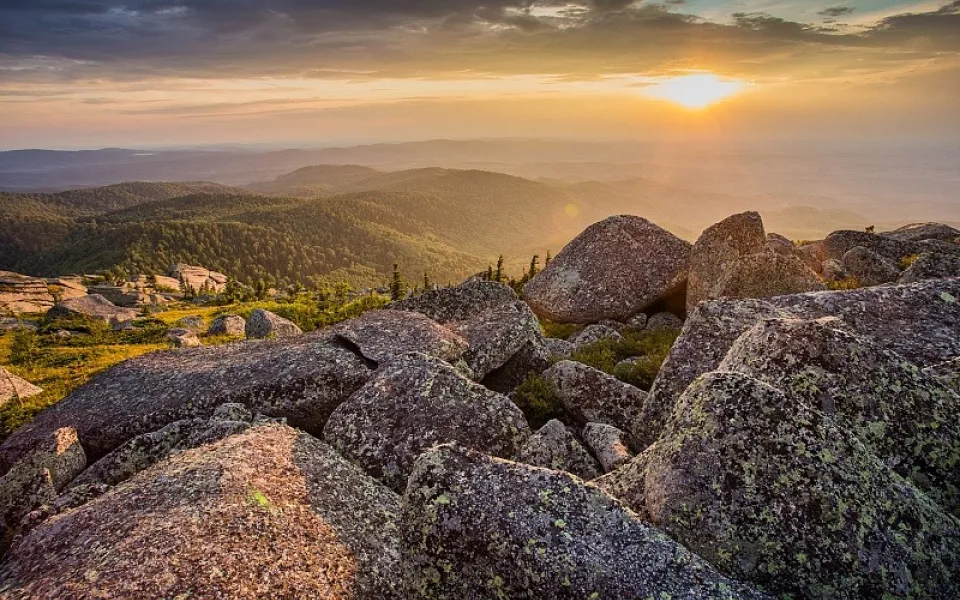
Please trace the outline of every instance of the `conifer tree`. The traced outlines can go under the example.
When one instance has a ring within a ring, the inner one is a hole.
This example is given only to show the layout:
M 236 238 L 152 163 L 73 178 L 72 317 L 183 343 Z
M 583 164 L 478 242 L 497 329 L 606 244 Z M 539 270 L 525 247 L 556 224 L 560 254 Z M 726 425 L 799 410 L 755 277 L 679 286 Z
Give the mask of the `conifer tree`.
M 423 286 L 424 292 L 430 291 L 431 287 L 431 282 L 428 274 L 425 270 L 424 272 L 423 279 Z
M 498 259 L 495 274 L 495 278 L 494 280 L 498 282 L 502 282 L 504 277 L 503 266 L 504 268 L 504 258 L 502 254 L 501 254 Z
M 486 280 L 488 281 L 492 281 L 493 280 L 494 274 L 492 265 L 489 265 L 488 268 L 486 276 Z
M 552 257 L 550 252 L 549 249 L 546 253 L 544 264 L 544 268 L 548 267 L 552 259 Z
M 402 300 L 403 288 L 403 284 L 401 275 L 399 269 L 398 264 L 394 263 L 393 268 L 392 280 L 390 288 L 391 300 L 394 301 Z
M 535 277 L 539 271 L 539 255 L 534 255 L 531 260 L 531 261 L 528 273 L 528 280 Z

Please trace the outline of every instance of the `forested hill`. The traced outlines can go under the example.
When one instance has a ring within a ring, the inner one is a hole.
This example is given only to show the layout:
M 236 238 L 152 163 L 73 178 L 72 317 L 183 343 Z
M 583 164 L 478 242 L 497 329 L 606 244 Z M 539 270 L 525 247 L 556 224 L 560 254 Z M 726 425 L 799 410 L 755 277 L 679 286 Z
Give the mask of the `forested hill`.
M 129 273 L 160 272 L 173 262 L 199 263 L 248 283 L 259 279 L 278 284 L 307 283 L 317 279 L 346 280 L 362 286 L 384 282 L 396 262 L 408 278 L 419 280 L 426 270 L 435 281 L 454 281 L 483 269 L 503 253 L 516 267 L 530 260 L 530 256 L 557 250 L 585 227 L 612 214 L 640 214 L 690 239 L 715 219 L 716 213 L 759 208 L 774 223 L 784 210 L 759 198 L 734 199 L 720 194 L 698 194 L 637 180 L 608 183 L 561 184 L 535 181 L 498 173 L 428 168 L 389 172 L 354 166 L 319 166 L 302 169 L 246 190 L 212 183 L 130 183 L 51 194 L 0 194 L 0 269 L 43 275 L 90 273 L 118 267 Z M 857 223 L 858 216 L 807 209 L 802 220 L 809 230 L 785 233 L 799 238 Z M 816 223 L 825 215 L 821 229 Z

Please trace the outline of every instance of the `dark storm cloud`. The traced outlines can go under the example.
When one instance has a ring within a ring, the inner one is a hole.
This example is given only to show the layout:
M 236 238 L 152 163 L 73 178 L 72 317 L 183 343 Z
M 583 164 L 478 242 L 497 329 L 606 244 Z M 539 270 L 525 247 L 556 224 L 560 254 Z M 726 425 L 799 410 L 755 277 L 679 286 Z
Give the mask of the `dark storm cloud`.
M 834 19 L 852 14 L 855 10 L 851 7 L 847 7 L 840 6 L 836 7 L 829 7 L 818 12 L 817 15 L 828 19 Z
M 129 79 L 131 82 L 157 76 L 447 77 L 457 74 L 553 73 L 573 77 L 684 68 L 684 59 L 709 66 L 711 61 L 758 72 L 785 64 L 814 63 L 840 49 L 882 49 L 875 60 L 893 61 L 912 56 L 925 44 L 932 52 L 960 52 L 960 2 L 931 12 L 892 16 L 856 35 L 758 13 L 735 13 L 730 23 L 712 23 L 677 11 L 681 3 L 638 3 L 631 0 L 536 1 L 536 8 L 556 7 L 553 17 L 532 9 L 534 0 L 0 0 L 0 74 L 8 80 Z M 834 19 L 850 12 L 843 6 L 820 11 L 825 19 Z

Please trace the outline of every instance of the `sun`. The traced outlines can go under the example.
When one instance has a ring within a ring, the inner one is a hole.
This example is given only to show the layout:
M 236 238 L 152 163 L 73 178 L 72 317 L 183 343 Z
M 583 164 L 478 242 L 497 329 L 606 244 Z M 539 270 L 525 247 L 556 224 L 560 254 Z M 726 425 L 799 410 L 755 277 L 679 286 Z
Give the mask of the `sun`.
M 744 82 L 733 79 L 725 79 L 712 74 L 695 74 L 674 77 L 664 78 L 658 82 L 644 88 L 644 94 L 656 98 L 670 101 L 689 109 L 703 109 L 737 94 L 748 85 Z

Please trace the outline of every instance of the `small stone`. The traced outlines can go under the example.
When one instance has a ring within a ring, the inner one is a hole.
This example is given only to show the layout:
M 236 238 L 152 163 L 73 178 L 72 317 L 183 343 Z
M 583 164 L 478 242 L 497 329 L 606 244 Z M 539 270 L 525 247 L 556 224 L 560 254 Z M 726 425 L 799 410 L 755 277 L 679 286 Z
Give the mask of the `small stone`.
M 610 473 L 631 460 L 634 455 L 629 449 L 627 441 L 627 433 L 615 427 L 600 423 L 588 423 L 583 430 L 583 439 L 602 466 L 605 473 Z

